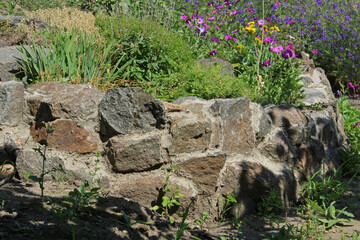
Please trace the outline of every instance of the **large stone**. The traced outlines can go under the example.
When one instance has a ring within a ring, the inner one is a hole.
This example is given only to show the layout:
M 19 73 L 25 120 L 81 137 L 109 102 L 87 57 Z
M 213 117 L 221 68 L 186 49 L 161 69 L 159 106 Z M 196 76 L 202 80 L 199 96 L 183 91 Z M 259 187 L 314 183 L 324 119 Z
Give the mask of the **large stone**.
M 42 121 L 49 122 L 61 118 L 74 120 L 77 124 L 90 130 L 96 130 L 98 127 L 98 106 L 104 94 L 95 87 L 90 85 L 81 84 L 77 85 L 66 84 L 57 82 L 42 82 L 29 87 L 26 91 L 26 100 L 29 111 L 30 118 L 37 123 L 41 123 Z
M 215 191 L 215 188 L 217 184 L 219 174 L 223 167 L 226 160 L 226 154 L 222 153 L 211 155 L 203 157 L 196 158 L 192 158 L 188 160 L 177 165 L 179 169 L 179 175 L 187 178 L 192 180 L 195 184 L 200 194 L 204 194 L 208 195 Z
M 122 173 L 132 172 L 136 172 L 149 170 L 160 167 L 164 163 L 165 159 L 161 157 L 161 146 L 160 142 L 161 138 L 160 135 L 129 137 L 131 136 L 125 135 L 127 136 L 115 136 L 109 140 L 106 149 L 106 154 L 111 164 L 114 171 Z
M 23 113 L 24 91 L 24 87 L 22 83 L 14 81 L 6 82 L 0 84 L 0 125 L 5 125 L 14 126 L 18 124 L 22 119 Z
M 45 126 L 41 125 L 33 125 L 30 130 L 34 141 L 46 144 L 50 147 L 61 151 L 83 153 L 93 153 L 98 152 L 98 147 L 96 142 L 89 131 L 81 127 L 78 127 L 74 121 L 70 120 L 57 120 L 50 123 L 53 133 L 47 134 Z
M 171 126 L 170 132 L 172 136 L 172 144 L 169 148 L 170 155 L 175 155 L 181 153 L 188 153 L 196 151 L 205 151 L 209 146 L 211 135 L 211 124 L 204 119 L 201 121 L 196 119 L 190 118 L 183 118 L 179 119 L 175 119 Z
M 36 152 L 32 150 L 21 150 L 23 151 L 19 151 L 16 161 L 16 168 L 20 178 L 25 180 L 28 179 L 24 176 L 27 174 L 31 174 L 35 176 L 40 177 L 42 170 L 43 158 L 39 152 Z M 55 168 L 59 169 L 59 165 L 65 166 L 64 165 L 62 158 L 50 156 L 47 153 L 45 163 L 45 169 L 44 167 L 45 172 L 49 171 L 54 168 Z M 46 174 L 45 179 L 48 180 L 55 179 L 55 173 L 51 173 L 47 175 Z M 41 148 L 42 153 L 43 152 L 45 148 Z
M 251 151 L 255 146 L 256 139 L 255 132 L 252 126 L 252 111 L 250 107 L 250 100 L 244 97 L 242 98 L 221 100 L 219 99 L 215 100 L 214 104 L 211 105 L 211 110 L 214 115 L 219 117 L 221 121 L 222 131 L 223 143 L 222 150 L 228 152 L 235 152 L 242 153 Z
M 101 133 L 108 138 L 120 134 L 126 134 L 134 131 L 147 132 L 157 129 L 163 128 L 165 121 L 165 108 L 161 101 L 150 94 L 144 92 L 141 88 L 136 87 L 134 88 L 124 88 L 112 89 L 107 92 L 101 101 L 99 108 L 99 114 L 101 119 L 100 126 Z

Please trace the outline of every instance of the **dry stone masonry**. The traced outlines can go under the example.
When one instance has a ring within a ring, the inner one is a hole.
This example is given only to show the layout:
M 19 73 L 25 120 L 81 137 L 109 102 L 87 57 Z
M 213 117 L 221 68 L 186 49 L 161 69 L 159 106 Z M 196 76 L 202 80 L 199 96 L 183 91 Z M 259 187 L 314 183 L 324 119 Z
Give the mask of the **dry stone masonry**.
M 324 102 L 321 110 L 311 109 L 302 110 L 290 105 L 273 105 L 262 107 L 246 98 L 205 100 L 193 97 L 181 98 L 172 103 L 163 102 L 137 88 L 117 88 L 104 93 L 89 85 L 69 85 L 56 82 L 44 82 L 25 88 L 23 83 L 15 81 L 0 82 L 0 163 L 9 160 L 15 162 L 21 180 L 26 180 L 23 175 L 27 173 L 39 174 L 41 166 L 41 156 L 32 149 L 46 144 L 48 147 L 46 167 L 51 168 L 62 164 L 65 170 L 77 173 L 78 178 L 89 179 L 88 173 L 95 167 L 96 152 L 102 153 L 99 173 L 103 185 L 113 193 L 138 202 L 149 207 L 156 203 L 165 175 L 164 169 L 174 165 L 179 169 L 170 179 L 171 184 L 180 185 L 180 190 L 186 197 L 181 200 L 184 205 L 195 199 L 190 218 L 192 218 L 205 211 L 215 217 L 219 210 L 218 197 L 229 195 L 235 190 L 236 196 L 242 207 L 241 212 L 245 213 L 254 209 L 262 194 L 269 188 L 275 188 L 282 192 L 282 197 L 291 200 L 296 199 L 306 176 L 313 174 L 323 163 L 328 171 L 339 165 L 339 148 L 346 143 L 343 121 L 323 70 L 318 68 L 312 68 L 312 62 L 304 64 L 304 72 L 301 77 L 306 86 L 301 90 L 309 96 L 302 101 L 307 105 Z M 47 135 L 44 123 L 52 125 L 54 133 Z

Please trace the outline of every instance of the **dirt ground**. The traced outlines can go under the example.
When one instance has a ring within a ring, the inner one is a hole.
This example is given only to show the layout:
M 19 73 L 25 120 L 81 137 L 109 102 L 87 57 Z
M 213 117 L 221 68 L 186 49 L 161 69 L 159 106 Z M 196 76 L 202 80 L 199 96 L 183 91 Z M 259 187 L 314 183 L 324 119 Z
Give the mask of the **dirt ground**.
M 45 182 L 45 193 L 47 204 L 42 207 L 40 203 L 40 189 L 38 183 L 26 182 L 14 179 L 0 187 L 0 239 L 8 240 L 41 239 L 112 239 L 127 239 L 131 240 L 144 239 L 175 239 L 179 224 L 171 224 L 159 215 L 136 203 L 111 194 L 98 199 L 97 203 L 87 208 L 79 214 L 75 221 L 66 221 L 55 214 L 48 200 L 61 200 L 62 196 L 66 195 L 75 188 L 79 188 L 80 184 L 75 182 L 64 184 L 56 182 Z M 240 231 L 232 228 L 230 223 L 215 223 L 205 224 L 202 231 L 192 223 L 185 232 L 182 239 L 204 239 L 220 239 L 220 235 L 229 238 L 239 232 L 236 239 L 264 239 L 280 229 L 279 227 L 289 224 L 296 226 L 305 224 L 306 220 L 295 214 L 293 209 L 284 221 L 278 224 L 261 218 L 256 215 L 247 216 L 241 219 Z M 322 239 L 354 239 L 350 237 L 360 231 L 360 185 L 359 180 L 352 186 L 355 191 L 347 193 L 345 198 L 340 202 L 348 207 L 348 211 L 354 213 L 355 217 L 352 223 L 336 226 L 325 232 Z M 120 223 L 124 221 L 122 211 L 134 221 L 149 222 L 149 224 L 139 223 L 127 227 Z

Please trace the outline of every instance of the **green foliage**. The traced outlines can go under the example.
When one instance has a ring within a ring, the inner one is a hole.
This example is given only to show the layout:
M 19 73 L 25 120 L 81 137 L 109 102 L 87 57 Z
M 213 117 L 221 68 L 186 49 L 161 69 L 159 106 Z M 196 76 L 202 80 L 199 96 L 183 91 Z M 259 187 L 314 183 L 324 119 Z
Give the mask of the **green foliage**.
M 68 33 L 63 33 L 59 31 L 55 31 L 48 34 L 51 42 L 46 44 L 46 49 L 41 49 L 33 43 L 28 51 L 23 45 L 18 48 L 25 55 L 24 59 L 20 62 L 21 68 L 25 75 L 24 79 L 30 84 L 42 81 L 56 80 L 67 83 L 87 83 L 95 85 L 99 87 L 109 87 L 120 75 L 121 68 L 116 68 L 120 65 L 121 59 L 116 59 L 114 52 L 114 45 L 110 43 L 106 46 L 98 45 L 95 41 L 94 37 L 75 31 Z
M 190 207 L 193 203 L 194 199 L 193 198 L 185 210 L 184 215 L 183 213 L 182 221 L 179 226 L 178 230 L 175 237 L 175 240 L 180 240 L 182 236 L 184 231 L 185 231 L 188 226 L 188 223 L 185 222 L 189 212 Z
M 333 174 L 326 176 L 320 176 L 321 170 L 317 171 L 307 182 L 303 190 L 303 194 L 302 199 L 309 199 L 315 201 L 319 203 L 324 202 L 326 205 L 341 198 L 343 194 L 348 188 L 348 184 L 341 181 L 340 178 L 339 170 L 334 169 Z
M 347 222 L 351 222 L 351 218 L 355 217 L 353 214 L 346 211 L 346 207 L 340 210 L 335 208 L 335 201 L 331 202 L 330 205 L 326 205 L 324 202 L 320 205 L 315 201 L 308 199 L 306 199 L 306 205 L 307 209 L 313 214 L 310 217 L 310 218 L 323 224 L 326 229 L 328 229 L 337 224 Z M 344 215 L 349 218 L 340 218 L 341 215 Z
M 360 174 L 360 154 L 356 152 L 354 153 L 344 148 L 342 149 L 341 150 L 341 156 L 343 161 L 342 166 L 343 171 L 342 175 L 345 177 L 352 177 Z
M 210 67 L 206 67 L 194 62 L 190 62 L 190 63 L 182 65 L 180 71 L 163 78 L 159 84 L 148 90 L 162 100 L 174 100 L 180 97 L 191 96 L 196 96 L 204 99 L 221 98 L 233 98 L 252 95 L 252 93 L 247 82 L 240 78 L 237 78 L 227 73 L 220 73 L 223 67 L 218 65 Z
M 64 1 L 62 0 L 50 0 L 52 1 L 46 0 L 16 0 L 16 3 L 20 5 L 23 8 L 30 11 L 34 11 L 39 9 L 56 8 L 64 6 Z
M 193 222 L 199 226 L 201 230 L 203 229 L 203 225 L 204 225 L 207 219 L 211 219 L 212 217 L 208 215 L 208 213 L 207 212 L 203 212 L 203 214 L 201 218 L 193 220 L 195 221 Z
M 279 191 L 273 188 L 269 189 L 271 190 L 266 190 L 264 195 L 261 197 L 261 201 L 257 204 L 258 209 L 258 213 L 259 215 L 273 220 L 277 220 L 280 218 L 279 214 L 283 212 L 285 209 L 284 202 L 280 195 Z
M 149 222 L 139 221 L 134 221 L 123 211 L 121 211 L 122 214 L 121 219 L 114 219 L 114 220 L 128 229 L 132 229 L 131 228 L 134 224 L 138 224 L 138 223 L 147 225 L 151 224 Z
M 229 214 L 230 210 L 234 209 L 235 208 L 239 208 L 240 206 L 240 205 L 237 200 L 236 197 L 237 194 L 235 188 L 234 188 L 231 194 L 227 196 L 225 196 L 225 200 L 222 195 L 221 197 L 220 195 L 218 203 L 219 214 L 218 218 L 221 220 L 223 219 Z M 235 220 L 238 220 L 238 216 L 237 215 Z
M 121 66 L 126 66 L 126 70 L 122 78 L 130 81 L 132 84 L 157 81 L 160 76 L 166 75 L 177 69 L 178 62 L 187 62 L 193 57 L 186 42 L 178 35 L 159 22 L 149 17 L 136 18 L 136 17 L 127 15 L 113 16 L 97 15 L 96 23 L 100 28 L 100 33 L 105 36 L 110 41 L 116 41 L 118 48 L 118 56 L 122 58 Z
M 345 96 L 341 96 L 337 101 L 337 102 L 339 106 L 339 111 L 342 115 L 344 119 L 345 125 L 345 132 L 348 139 L 347 140 L 349 146 L 349 150 L 350 150 L 355 153 L 360 154 L 360 125 L 356 125 L 360 120 L 360 111 L 352 107 L 351 106 L 349 102 L 349 98 Z
M 82 10 L 94 12 L 97 12 L 102 11 L 107 12 L 111 11 L 114 7 L 117 1 L 118 0 L 94 0 L 96 1 L 90 0 L 66 0 L 67 4 L 67 5 L 79 8 Z
M 174 210 L 174 209 L 178 209 L 178 207 L 181 206 L 179 200 L 185 196 L 179 192 L 179 185 L 173 186 L 175 185 L 169 185 L 169 180 L 172 175 L 177 169 L 176 167 L 172 167 L 169 172 L 166 168 L 165 170 L 166 172 L 166 176 L 164 180 L 163 178 L 163 183 L 164 183 L 163 187 L 160 189 L 159 196 L 161 196 L 161 204 L 153 206 L 151 209 L 159 212 L 167 217 L 171 223 L 174 223 L 174 219 L 171 215 L 173 214 Z

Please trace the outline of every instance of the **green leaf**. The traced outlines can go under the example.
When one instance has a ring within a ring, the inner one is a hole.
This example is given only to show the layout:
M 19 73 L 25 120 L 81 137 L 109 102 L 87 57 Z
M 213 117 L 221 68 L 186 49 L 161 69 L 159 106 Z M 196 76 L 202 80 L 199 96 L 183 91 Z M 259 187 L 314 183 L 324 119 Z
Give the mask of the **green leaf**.
M 328 212 L 331 218 L 335 219 L 336 218 L 335 214 L 336 210 L 334 206 L 332 205 L 331 204 L 328 210 Z
M 165 207 L 169 205 L 169 203 L 171 203 L 170 199 L 166 196 L 163 196 L 162 199 L 162 206 Z
M 156 205 L 152 207 L 151 210 L 157 211 L 160 207 L 157 205 Z

